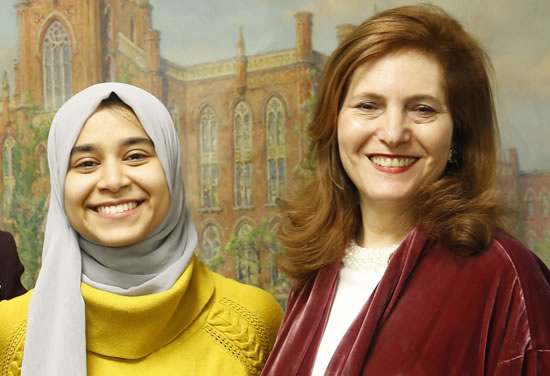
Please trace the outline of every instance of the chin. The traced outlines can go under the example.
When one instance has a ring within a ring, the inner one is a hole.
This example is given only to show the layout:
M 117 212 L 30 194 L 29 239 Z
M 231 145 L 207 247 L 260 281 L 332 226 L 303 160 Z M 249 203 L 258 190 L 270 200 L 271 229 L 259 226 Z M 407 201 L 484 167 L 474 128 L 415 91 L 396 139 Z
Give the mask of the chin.
M 112 247 L 122 247 L 132 245 L 137 243 L 142 239 L 136 238 L 129 238 L 127 236 L 123 237 L 114 237 L 104 238 L 96 237 L 93 241 L 103 246 Z

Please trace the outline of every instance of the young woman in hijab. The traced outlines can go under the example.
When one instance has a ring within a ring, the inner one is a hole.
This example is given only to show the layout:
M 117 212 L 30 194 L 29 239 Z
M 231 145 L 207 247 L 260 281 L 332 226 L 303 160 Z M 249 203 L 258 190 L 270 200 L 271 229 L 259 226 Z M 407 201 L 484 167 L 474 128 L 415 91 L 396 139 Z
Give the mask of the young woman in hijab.
M 229 280 L 209 271 L 194 255 L 197 242 L 197 235 L 185 203 L 178 140 L 168 111 L 154 96 L 136 87 L 118 83 L 106 83 L 92 86 L 78 93 L 60 108 L 53 120 L 48 140 L 48 155 L 51 178 L 51 197 L 44 242 L 42 267 L 34 290 L 18 298 L 0 303 L 0 370 L 1 374 L 29 376 L 92 375 L 254 375 L 259 373 L 271 348 L 283 313 L 275 300 L 264 291 Z
M 385 10 L 359 26 L 330 56 L 320 81 L 316 110 L 310 130 L 310 161 L 305 179 L 284 204 L 281 234 L 286 253 L 282 266 L 295 281 L 276 343 L 262 375 L 550 375 L 550 272 L 536 256 L 517 240 L 497 227 L 502 210 L 494 193 L 496 162 L 497 126 L 488 71 L 490 62 L 476 41 L 451 17 L 437 7 L 415 6 Z

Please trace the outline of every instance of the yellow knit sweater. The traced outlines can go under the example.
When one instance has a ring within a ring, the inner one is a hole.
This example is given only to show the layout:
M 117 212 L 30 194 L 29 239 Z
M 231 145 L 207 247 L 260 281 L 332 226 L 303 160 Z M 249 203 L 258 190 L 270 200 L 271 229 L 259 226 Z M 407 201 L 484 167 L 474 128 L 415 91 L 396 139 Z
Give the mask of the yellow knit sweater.
M 83 284 L 81 288 L 86 305 L 87 376 L 106 375 L 197 375 L 201 376 L 244 375 L 258 375 L 262 368 L 273 345 L 282 316 L 282 309 L 269 294 L 257 288 L 241 284 L 212 272 L 201 262 L 193 258 L 184 273 L 169 291 L 161 293 L 137 297 L 126 297 L 102 291 Z M 20 376 L 28 307 L 32 291 L 15 299 L 0 302 L 0 376 Z

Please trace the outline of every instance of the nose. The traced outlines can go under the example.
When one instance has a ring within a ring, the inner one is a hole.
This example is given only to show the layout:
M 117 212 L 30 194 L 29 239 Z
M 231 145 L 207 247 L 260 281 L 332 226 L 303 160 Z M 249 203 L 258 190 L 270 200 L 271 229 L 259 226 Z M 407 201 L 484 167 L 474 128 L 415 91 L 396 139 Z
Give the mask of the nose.
M 117 192 L 130 184 L 130 180 L 125 171 L 126 166 L 124 166 L 122 162 L 109 160 L 110 161 L 104 161 L 101 167 L 101 173 L 100 178 L 97 185 L 98 189 L 102 190 L 106 190 L 112 192 Z
M 386 111 L 384 116 L 379 120 L 383 120 L 379 124 L 377 131 L 377 136 L 380 141 L 386 144 L 390 147 L 394 147 L 402 143 L 404 143 L 410 140 L 411 132 L 408 122 L 409 120 L 405 112 L 398 108 L 393 109 L 389 108 Z

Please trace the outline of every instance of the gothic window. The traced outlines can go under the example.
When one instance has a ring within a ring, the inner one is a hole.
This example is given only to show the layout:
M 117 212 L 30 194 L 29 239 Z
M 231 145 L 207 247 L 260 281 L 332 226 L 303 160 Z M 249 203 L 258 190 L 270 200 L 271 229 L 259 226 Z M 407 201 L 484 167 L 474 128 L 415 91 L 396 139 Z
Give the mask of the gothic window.
M 103 22 L 104 34 L 106 45 L 108 45 L 110 41 L 114 40 L 113 35 L 113 27 L 112 14 L 111 9 L 109 5 L 105 5 L 105 7 L 103 11 Z
M 171 118 L 173 122 L 174 128 L 175 126 L 176 131 L 179 131 L 179 114 L 177 106 L 175 104 L 171 104 L 169 107 L 169 111 Z
M 234 157 L 235 163 L 234 169 L 235 183 L 235 199 L 236 207 L 252 207 L 252 155 L 251 122 L 250 109 L 244 102 L 240 102 L 235 108 L 234 121 L 234 149 L 235 153 Z
M 528 196 L 527 202 L 527 206 L 528 218 L 533 218 L 535 214 L 535 198 L 533 193 L 531 191 Z
M 205 260 L 209 260 L 216 256 L 221 247 L 221 240 L 220 234 L 217 228 L 214 224 L 209 224 L 204 228 L 201 243 L 202 254 Z
M 45 143 L 40 143 L 36 149 L 36 158 L 38 162 L 37 164 L 38 164 L 37 168 L 39 176 L 44 176 L 47 174 L 48 170 L 47 157 L 47 153 Z
M 238 280 L 245 283 L 249 283 L 253 280 L 254 274 L 254 266 L 255 256 L 254 258 L 255 251 L 247 248 L 243 249 L 239 249 L 240 253 L 237 257 L 237 276 Z M 252 229 L 252 225 L 245 223 L 238 229 L 237 236 L 240 239 L 244 239 L 247 235 Z
M 134 43 L 135 41 L 135 26 L 134 21 L 132 18 L 130 21 L 130 38 Z
M 547 193 L 545 191 L 542 195 L 542 208 L 543 216 L 544 218 L 548 218 L 549 214 L 549 198 Z
M 108 55 L 105 59 L 104 72 L 104 81 L 107 82 L 111 82 L 116 80 L 115 71 L 115 63 L 114 65 L 112 56 Z
M 268 187 L 267 202 L 271 204 L 275 203 L 276 199 L 280 197 L 285 187 L 286 165 L 285 119 L 284 110 L 280 100 L 274 97 L 268 102 L 266 114 L 266 120 L 267 128 L 266 132 L 267 144 L 267 173 Z
M 218 207 L 218 170 L 217 147 L 217 118 L 215 112 L 210 106 L 206 106 L 200 113 L 199 127 L 200 129 L 200 169 L 201 173 L 200 177 L 201 193 L 201 203 L 203 208 L 214 208 Z
M 4 141 L 3 150 L 3 173 L 4 195 L 3 199 L 4 203 L 4 212 L 7 213 L 8 212 L 12 202 L 15 184 L 15 178 L 13 175 L 13 149 L 15 145 L 15 139 L 10 136 Z
M 46 109 L 52 110 L 61 106 L 72 94 L 72 76 L 71 53 L 71 48 L 68 34 L 63 25 L 58 21 L 54 21 L 48 28 L 44 38 L 42 50 L 43 50 L 43 59 L 42 63 L 43 67 L 44 97 Z
M 112 52 L 114 48 L 113 41 L 114 43 L 113 32 L 113 25 L 111 7 L 107 4 L 104 3 L 102 12 L 101 25 L 102 39 L 103 45 L 102 47 L 103 51 L 106 55 L 104 59 L 104 81 L 107 82 L 116 81 L 115 70 L 115 65 L 113 59 Z

